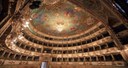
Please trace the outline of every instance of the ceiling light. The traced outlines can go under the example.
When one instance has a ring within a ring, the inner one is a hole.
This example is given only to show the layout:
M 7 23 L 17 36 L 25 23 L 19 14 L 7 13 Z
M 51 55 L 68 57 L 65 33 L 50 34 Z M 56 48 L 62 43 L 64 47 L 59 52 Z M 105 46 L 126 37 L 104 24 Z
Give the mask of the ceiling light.
M 30 24 L 28 23 L 30 22 L 26 21 L 26 25 Z
M 60 32 L 63 31 L 63 25 L 57 25 L 56 29 Z
M 23 23 L 23 26 L 26 27 L 24 28 L 29 27 L 29 22 L 27 20 L 24 25 Z

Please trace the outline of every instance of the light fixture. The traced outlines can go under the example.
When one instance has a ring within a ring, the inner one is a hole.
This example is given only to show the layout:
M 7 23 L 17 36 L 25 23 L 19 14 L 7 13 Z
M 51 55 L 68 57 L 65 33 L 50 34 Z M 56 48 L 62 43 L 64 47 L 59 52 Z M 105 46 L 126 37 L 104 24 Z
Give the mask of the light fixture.
M 63 31 L 63 25 L 57 25 L 56 28 L 59 32 Z
M 28 23 L 30 22 L 26 21 L 26 25 L 30 24 Z
M 29 21 L 26 21 L 23 25 L 25 28 L 28 27 L 29 27 Z

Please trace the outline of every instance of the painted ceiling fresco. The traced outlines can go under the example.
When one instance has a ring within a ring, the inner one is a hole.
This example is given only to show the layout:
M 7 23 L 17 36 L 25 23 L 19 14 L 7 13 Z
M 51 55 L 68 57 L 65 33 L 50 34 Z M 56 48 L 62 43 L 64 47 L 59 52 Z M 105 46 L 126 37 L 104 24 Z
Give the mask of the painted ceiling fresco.
M 61 4 L 62 5 L 47 7 L 43 7 L 43 6 L 37 9 L 35 9 L 31 10 L 32 25 L 38 30 L 43 33 L 55 36 L 59 36 L 61 37 L 65 36 L 69 36 L 73 35 L 78 34 L 86 30 L 88 26 L 89 27 L 91 24 L 95 23 L 94 17 L 93 19 L 90 15 L 91 14 L 89 14 L 82 9 L 73 4 L 69 2 L 65 2 Z

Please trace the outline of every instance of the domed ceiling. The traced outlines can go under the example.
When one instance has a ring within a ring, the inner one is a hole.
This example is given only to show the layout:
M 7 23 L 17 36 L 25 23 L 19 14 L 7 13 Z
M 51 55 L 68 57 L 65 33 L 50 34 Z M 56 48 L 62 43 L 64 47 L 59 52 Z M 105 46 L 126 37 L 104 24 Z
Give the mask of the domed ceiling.
M 54 36 L 64 37 L 65 36 L 69 36 L 73 35 L 78 34 L 84 31 L 91 25 L 95 23 L 95 19 L 91 17 L 89 13 L 86 12 L 82 9 L 71 3 L 67 1 L 67 2 L 62 3 L 59 5 L 53 6 L 55 5 L 51 6 L 41 6 L 40 8 L 31 10 L 32 25 L 38 30 L 43 33 L 48 34 Z

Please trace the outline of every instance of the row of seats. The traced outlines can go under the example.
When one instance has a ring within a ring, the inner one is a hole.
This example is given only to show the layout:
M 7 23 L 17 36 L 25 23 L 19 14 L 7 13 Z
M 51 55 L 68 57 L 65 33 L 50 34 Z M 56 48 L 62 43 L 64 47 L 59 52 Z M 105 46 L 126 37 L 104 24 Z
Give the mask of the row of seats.
M 54 47 L 67 47 L 78 46 L 90 43 L 96 41 L 105 37 L 106 37 L 110 36 L 108 32 L 105 32 L 93 38 L 91 38 L 87 40 L 81 41 L 77 43 L 68 44 L 70 43 L 64 44 L 58 44 L 48 43 L 41 41 L 35 39 L 30 37 L 29 35 L 25 34 L 22 35 L 28 40 L 37 44 L 45 46 Z
M 105 43 L 101 45 L 97 46 L 96 46 L 85 48 L 74 50 L 53 50 L 53 54 L 68 54 L 81 53 L 89 52 L 101 50 L 110 48 L 115 47 L 115 46 L 114 42 L 110 41 L 112 42 Z M 44 50 L 45 50 L 45 49 L 44 48 Z M 48 50 L 48 49 L 47 48 L 47 50 Z M 46 50 L 46 52 L 47 52 L 47 51 Z
M 70 58 L 62 58 L 52 57 L 52 62 L 88 62 L 101 61 L 123 61 L 124 60 L 121 54 L 108 54 L 110 55 L 97 56 L 83 57 L 76 57 L 72 58 L 74 57 Z
M 39 56 L 30 56 L 18 53 L 15 52 L 6 48 L 2 48 L 1 46 L 0 54 L 0 58 L 3 59 L 14 60 L 18 60 L 31 61 L 39 61 Z
M 35 51 L 43 53 L 42 52 L 43 49 L 39 48 L 32 47 L 23 43 L 23 42 L 18 41 L 14 43 L 17 44 L 15 45 L 23 49 L 29 50 L 35 52 Z
M 35 52 L 43 53 L 47 53 L 60 54 L 69 54 L 78 53 L 82 53 L 94 51 L 105 49 L 115 47 L 116 46 L 114 42 L 113 41 L 106 43 L 96 46 L 85 48 L 73 50 L 54 50 L 51 48 L 42 48 L 44 49 L 40 48 L 36 48 L 25 44 L 22 42 L 18 41 L 14 43 L 17 44 L 15 45 L 23 49 Z

